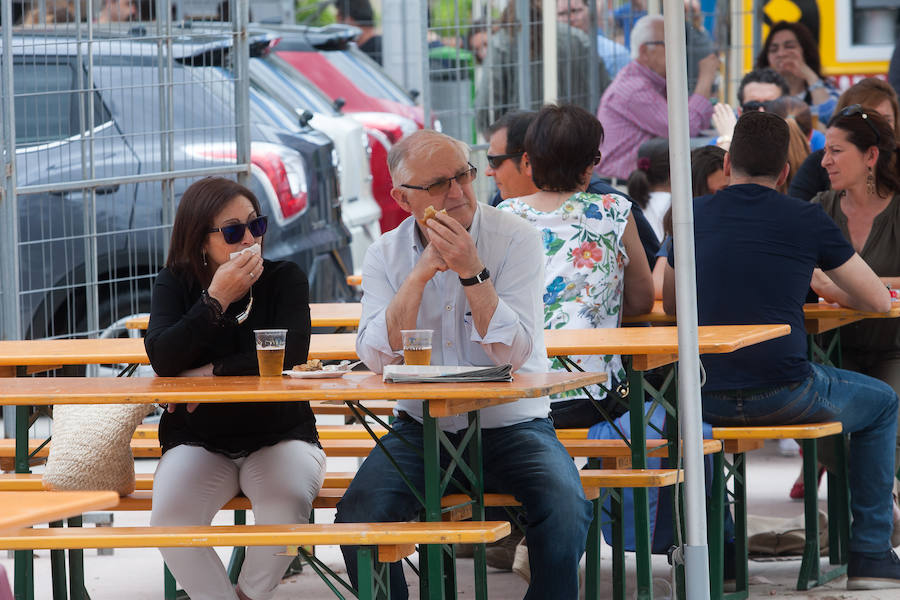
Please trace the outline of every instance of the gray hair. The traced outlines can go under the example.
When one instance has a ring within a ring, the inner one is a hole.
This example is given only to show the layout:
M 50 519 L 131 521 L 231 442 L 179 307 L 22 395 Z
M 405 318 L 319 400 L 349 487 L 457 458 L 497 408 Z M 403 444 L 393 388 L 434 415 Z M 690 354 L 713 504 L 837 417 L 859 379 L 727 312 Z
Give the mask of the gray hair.
M 456 147 L 468 161 L 469 155 L 469 146 L 463 142 L 442 133 L 428 129 L 417 131 L 404 138 L 390 149 L 388 156 L 388 165 L 394 187 L 398 187 L 403 184 L 408 184 L 411 176 L 406 161 L 407 157 L 413 155 L 429 159 L 439 150 L 448 143 Z
M 660 15 L 646 15 L 635 22 L 631 31 L 630 38 L 631 59 L 637 59 L 640 51 L 640 47 L 648 42 L 653 41 L 655 36 L 654 27 L 654 23 L 664 23 L 664 18 Z

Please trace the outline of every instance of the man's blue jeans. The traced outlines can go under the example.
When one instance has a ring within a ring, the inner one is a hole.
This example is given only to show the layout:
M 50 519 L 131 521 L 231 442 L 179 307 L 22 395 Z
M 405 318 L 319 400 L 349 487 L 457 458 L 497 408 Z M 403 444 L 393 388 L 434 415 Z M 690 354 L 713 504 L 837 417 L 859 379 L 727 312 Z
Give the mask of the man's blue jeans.
M 704 420 L 714 425 L 729 426 L 755 426 L 796 424 L 829 421 L 841 421 L 844 433 L 850 433 L 849 476 L 853 522 L 851 532 L 850 551 L 855 552 L 883 552 L 891 548 L 890 539 L 892 528 L 892 495 L 894 472 L 894 448 L 896 443 L 898 399 L 891 387 L 879 380 L 854 372 L 811 363 L 811 376 L 797 384 L 754 390 L 710 391 L 702 394 Z
M 585 499 L 578 472 L 571 458 L 560 443 L 549 418 L 535 420 L 507 427 L 482 430 L 483 468 L 486 491 L 513 494 L 523 505 L 528 523 L 526 533 L 531 569 L 531 582 L 525 599 L 578 598 L 578 565 L 586 543 L 587 531 L 592 518 L 591 504 Z M 420 513 L 421 507 L 380 448 L 376 448 L 367 457 L 337 507 L 336 522 L 387 522 L 412 520 Z M 421 457 L 392 432 L 382 438 L 384 445 L 420 492 L 424 496 L 424 471 Z M 422 448 L 423 429 L 417 421 L 394 422 L 396 432 L 417 447 Z M 393 599 L 407 599 L 408 593 L 401 563 L 391 564 L 391 595 Z M 353 584 L 357 585 L 356 547 L 342 547 L 348 574 Z M 451 434 L 449 439 L 458 444 L 459 436 Z M 442 466 L 449 464 L 446 455 L 442 455 Z

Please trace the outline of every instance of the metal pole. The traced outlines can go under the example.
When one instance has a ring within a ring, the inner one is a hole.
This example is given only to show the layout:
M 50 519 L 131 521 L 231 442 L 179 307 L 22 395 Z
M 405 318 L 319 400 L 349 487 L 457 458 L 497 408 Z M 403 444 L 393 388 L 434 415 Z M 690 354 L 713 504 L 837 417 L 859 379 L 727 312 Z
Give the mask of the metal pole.
M 531 42 L 531 13 L 529 0 L 516 0 L 516 15 L 518 23 L 517 50 L 519 75 L 517 79 L 518 83 L 519 110 L 531 110 L 531 54 L 530 50 Z
M 590 63 L 591 67 L 588 76 L 588 87 L 590 106 L 596 111 L 600 99 L 599 88 L 599 77 L 598 68 L 599 64 L 598 45 L 598 19 L 597 0 L 588 0 L 588 11 L 590 23 L 588 33 L 590 44 Z
M 730 0 L 727 5 L 729 17 L 730 42 L 729 46 L 727 67 L 728 79 L 726 102 L 737 105 L 737 91 L 740 78 L 743 71 L 742 64 L 743 44 L 743 22 L 740 3 L 736 0 Z
M 543 104 L 555 103 L 559 97 L 557 74 L 558 65 L 557 56 L 557 16 L 556 3 L 551 0 L 542 3 L 542 34 L 543 42 L 542 46 L 543 62 Z
M 420 64 L 422 85 L 423 111 L 425 122 L 427 128 L 431 123 L 433 118 L 432 111 L 432 94 L 430 78 L 430 61 L 428 57 L 428 0 L 421 0 L 419 3 L 420 7 L 419 30 L 420 55 L 422 59 Z
M 763 5 L 760 0 L 754 0 L 752 6 L 753 5 L 751 19 L 752 17 L 752 60 L 754 61 L 760 50 L 762 45 L 762 27 Z
M 249 0 L 238 0 L 233 16 L 234 34 L 233 46 L 235 53 L 234 61 L 236 74 L 235 91 L 236 143 L 236 160 L 238 164 L 245 165 L 246 169 L 238 173 L 238 182 L 244 185 L 249 185 L 250 167 L 250 115 L 249 92 L 249 45 L 247 31 L 249 20 Z
M 6 25 L 2 30 L 4 52 L 0 64 L 0 80 L 2 87 L 0 94 L 0 109 L 2 109 L 2 131 L 3 136 L 2 159 L 2 171 L 3 185 L 0 191 L 0 224 L 3 234 L 0 244 L 0 279 L 3 283 L 0 292 L 0 339 L 22 339 L 19 290 L 18 234 L 18 216 L 17 211 L 14 94 L 13 74 L 12 27 Z M 7 24 L 12 23 L 12 2 L 2 2 L 2 23 Z
M 705 600 L 710 598 L 705 497 L 705 481 L 703 460 L 696 294 L 690 153 L 684 7 L 682 0 L 665 0 L 664 22 L 665 26 L 669 140 L 674 240 L 676 244 L 676 301 L 678 309 L 679 375 L 678 380 L 679 418 L 684 447 L 686 540 L 684 551 L 686 575 L 686 597 L 692 600 Z

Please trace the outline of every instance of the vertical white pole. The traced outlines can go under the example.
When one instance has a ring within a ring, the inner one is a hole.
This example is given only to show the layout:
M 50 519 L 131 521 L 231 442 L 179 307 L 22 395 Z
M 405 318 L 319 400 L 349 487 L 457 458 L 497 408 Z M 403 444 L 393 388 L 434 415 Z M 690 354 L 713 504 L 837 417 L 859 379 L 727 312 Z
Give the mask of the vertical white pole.
M 685 496 L 686 542 L 684 550 L 686 581 L 686 597 L 692 600 L 709 600 L 708 553 L 706 534 L 705 484 L 702 439 L 702 416 L 700 395 L 696 292 L 688 104 L 684 9 L 682 0 L 665 0 L 665 25 L 669 144 L 674 238 L 676 246 L 676 300 L 678 311 L 679 370 L 678 385 L 679 422 L 683 439 L 685 471 Z
M 557 80 L 557 17 L 556 4 L 555 0 L 545 0 L 542 4 L 543 70 L 543 104 L 555 103 L 558 97 Z

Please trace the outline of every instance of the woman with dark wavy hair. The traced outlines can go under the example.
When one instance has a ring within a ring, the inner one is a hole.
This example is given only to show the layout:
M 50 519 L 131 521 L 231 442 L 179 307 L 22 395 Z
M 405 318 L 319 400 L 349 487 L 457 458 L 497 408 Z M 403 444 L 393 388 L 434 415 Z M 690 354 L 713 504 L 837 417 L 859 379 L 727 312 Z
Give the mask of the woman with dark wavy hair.
M 900 287 L 900 168 L 893 128 L 882 115 L 858 105 L 850 105 L 835 115 L 826 131 L 826 144 L 822 166 L 827 170 L 832 189 L 817 195 L 812 201 L 819 204 L 839 226 L 856 251 L 889 288 Z M 881 320 L 864 320 L 841 328 L 841 354 L 844 367 L 885 381 L 896 391 L 900 391 L 900 323 L 893 319 Z M 839 289 L 818 269 L 813 278 L 812 287 L 821 297 L 847 305 Z M 900 514 L 895 495 L 892 546 L 900 546 Z M 895 454 L 895 465 L 900 463 L 900 439 Z
M 821 123 L 828 123 L 840 94 L 833 84 L 821 73 L 821 62 L 818 45 L 809 30 L 799 22 L 779 21 L 771 27 L 762 49 L 756 59 L 755 68 L 771 67 L 783 77 L 789 86 L 791 95 L 807 103 Z

